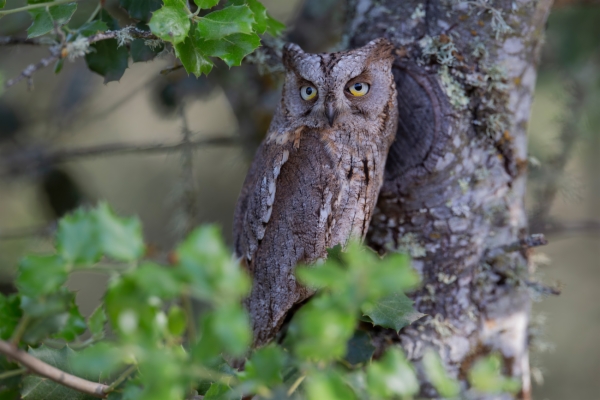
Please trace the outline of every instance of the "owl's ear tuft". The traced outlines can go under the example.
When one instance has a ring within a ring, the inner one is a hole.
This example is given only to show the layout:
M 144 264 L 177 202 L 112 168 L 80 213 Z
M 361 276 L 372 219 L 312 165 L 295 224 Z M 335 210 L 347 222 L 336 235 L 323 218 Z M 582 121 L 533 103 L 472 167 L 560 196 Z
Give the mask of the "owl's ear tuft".
M 379 59 L 386 59 L 393 60 L 394 56 L 393 55 L 394 46 L 388 39 L 384 38 L 379 38 L 371 41 L 364 46 L 363 49 L 367 50 L 370 58 Z
M 286 69 L 290 69 L 295 66 L 298 59 L 302 57 L 306 53 L 296 44 L 292 43 L 288 43 L 283 47 L 282 58 L 283 62 Z

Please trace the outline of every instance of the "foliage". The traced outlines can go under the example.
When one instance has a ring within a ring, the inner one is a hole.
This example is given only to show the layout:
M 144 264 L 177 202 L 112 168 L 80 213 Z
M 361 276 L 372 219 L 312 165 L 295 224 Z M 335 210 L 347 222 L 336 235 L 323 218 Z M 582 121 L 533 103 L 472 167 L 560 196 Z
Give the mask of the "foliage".
M 414 320 L 416 314 L 404 292 L 415 287 L 419 280 L 406 255 L 394 254 L 382 259 L 370 250 L 351 240 L 344 251 L 338 246 L 331 250 L 327 261 L 320 265 L 299 267 L 297 274 L 302 283 L 321 289 L 293 318 L 282 342 L 251 351 L 251 329 L 249 317 L 240 302 L 250 291 L 250 280 L 224 244 L 217 226 L 202 226 L 190 234 L 175 250 L 172 265 L 161 265 L 145 257 L 141 226 L 137 218 L 120 218 L 104 202 L 95 208 L 78 210 L 60 220 L 56 237 L 56 250 L 50 254 L 27 255 L 20 264 L 17 282 L 19 293 L 8 297 L 0 296 L 0 338 L 24 346 L 28 344 L 31 355 L 68 373 L 110 386 L 108 399 L 176 400 L 201 395 L 206 399 L 239 399 L 253 394 L 259 398 L 354 399 L 412 398 L 420 391 L 415 369 L 398 348 L 391 348 L 374 361 L 375 348 L 368 333 L 360 329 L 360 322 L 370 321 L 399 329 Z M 5 362 L 0 357 L 0 376 L 7 374 L 12 378 L 0 380 L 0 393 L 19 394 L 28 399 L 86 399 L 90 396 L 62 386 L 42 376 L 34 375 L 18 378 L 18 365 Z M 110 274 L 111 279 L 103 301 L 87 320 L 81 316 L 72 293 L 63 286 L 72 271 L 92 269 Z M 514 382 L 500 375 L 498 359 L 492 358 L 477 362 L 469 377 L 476 390 L 514 391 Z M 430 350 L 423 360 L 426 373 L 441 395 L 451 397 L 457 394 L 457 383 L 447 375 L 436 354 Z M 202 305 L 203 312 L 197 318 L 191 304 Z M 239 371 L 229 365 L 238 365 L 245 359 L 245 370 Z
M 260 35 L 267 34 L 278 36 L 285 26 L 268 15 L 265 7 L 257 0 L 229 0 L 220 5 L 218 0 L 196 0 L 197 11 L 193 12 L 188 8 L 188 2 L 183 0 L 120 0 L 119 4 L 132 20 L 139 21 L 137 25 L 120 28 L 118 22 L 100 5 L 87 22 L 77 28 L 71 27 L 70 21 L 77 8 L 77 1 L 67 2 L 63 0 L 28 0 L 29 6 L 23 8 L 30 13 L 32 22 L 27 31 L 29 39 L 48 35 L 57 42 L 62 50 L 54 71 L 60 71 L 65 56 L 71 59 L 85 55 L 89 69 L 105 77 L 105 83 L 120 80 L 128 66 L 130 55 L 134 62 L 151 60 L 161 51 L 173 51 L 187 72 L 197 76 L 210 73 L 217 57 L 222 60 L 230 67 L 241 65 L 242 60 L 261 45 Z M 116 38 L 92 40 L 95 34 L 109 31 L 117 32 Z M 132 29 L 153 34 L 155 39 L 135 39 Z M 4 7 L 6 1 L 0 0 L 0 8 Z M 0 19 L 4 13 L 0 10 Z

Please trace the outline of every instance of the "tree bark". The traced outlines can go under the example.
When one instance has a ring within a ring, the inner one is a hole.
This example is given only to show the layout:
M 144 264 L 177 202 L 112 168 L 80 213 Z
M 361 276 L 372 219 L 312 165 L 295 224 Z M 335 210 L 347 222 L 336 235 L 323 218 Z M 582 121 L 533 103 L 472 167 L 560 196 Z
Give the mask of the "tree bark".
M 522 381 L 521 399 L 531 399 L 528 352 L 529 294 L 525 283 L 529 275 L 526 250 L 508 252 L 504 250 L 528 235 L 524 203 L 527 159 L 527 127 L 536 76 L 538 57 L 552 0 L 471 0 L 355 0 L 350 3 L 348 31 L 351 47 L 358 47 L 377 37 L 389 38 L 398 47 L 395 68 L 399 108 L 399 128 L 387 162 L 385 179 L 367 239 L 368 244 L 382 253 L 389 251 L 409 251 L 423 279 L 423 287 L 413 294 L 417 310 L 429 315 L 399 333 L 379 329 L 373 335 L 381 349 L 391 342 L 399 343 L 417 366 L 422 382 L 421 395 L 431 398 L 439 397 L 424 375 L 420 364 L 425 348 L 437 350 L 450 374 L 461 381 L 463 392 L 461 398 L 492 399 L 511 399 L 511 395 L 476 395 L 468 391 L 467 372 L 478 357 L 497 352 L 502 356 L 504 373 Z

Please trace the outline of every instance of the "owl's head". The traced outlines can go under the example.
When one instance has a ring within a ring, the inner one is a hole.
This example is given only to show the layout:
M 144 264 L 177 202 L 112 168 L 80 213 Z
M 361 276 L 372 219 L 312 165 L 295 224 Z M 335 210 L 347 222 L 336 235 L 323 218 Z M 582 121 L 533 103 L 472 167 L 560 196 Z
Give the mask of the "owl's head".
M 393 45 L 385 39 L 375 39 L 363 47 L 345 52 L 317 54 L 306 53 L 296 44 L 288 44 L 284 47 L 283 60 L 286 70 L 283 98 L 287 119 L 311 128 L 348 127 L 357 127 L 365 122 L 370 123 L 381 116 L 392 96 L 396 95 L 391 67 L 394 58 L 392 54 Z

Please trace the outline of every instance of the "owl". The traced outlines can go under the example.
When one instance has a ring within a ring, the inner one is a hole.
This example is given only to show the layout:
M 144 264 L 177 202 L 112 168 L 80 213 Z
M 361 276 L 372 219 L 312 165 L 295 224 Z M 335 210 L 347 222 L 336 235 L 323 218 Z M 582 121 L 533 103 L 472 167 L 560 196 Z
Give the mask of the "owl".
M 262 346 L 274 337 L 292 308 L 312 295 L 314 290 L 299 284 L 293 272 L 298 263 L 310 264 L 327 257 L 326 250 L 339 244 L 344 246 L 351 237 L 364 239 L 382 182 L 387 154 L 395 136 L 398 118 L 396 89 L 392 69 L 392 44 L 384 39 L 377 39 L 358 49 L 338 53 L 308 54 L 295 44 L 285 45 L 283 52 L 283 62 L 286 70 L 282 96 L 265 139 L 259 148 L 243 185 L 234 216 L 235 251 L 252 275 L 254 288 L 245 302 L 253 320 L 254 346 Z

